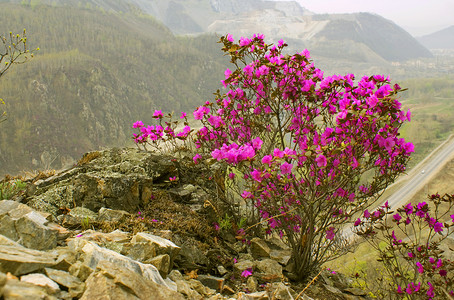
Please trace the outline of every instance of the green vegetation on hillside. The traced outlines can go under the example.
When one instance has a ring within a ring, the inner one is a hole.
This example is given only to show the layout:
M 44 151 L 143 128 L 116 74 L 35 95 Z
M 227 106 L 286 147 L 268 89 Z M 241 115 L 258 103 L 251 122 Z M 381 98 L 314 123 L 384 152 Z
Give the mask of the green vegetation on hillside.
M 0 135 L 0 174 L 14 173 L 28 169 L 58 168 L 87 151 L 104 146 L 115 146 L 128 144 L 132 123 L 138 119 L 151 120 L 151 114 L 156 109 L 167 111 L 187 111 L 211 98 L 223 74 L 225 58 L 220 56 L 215 36 L 203 36 L 195 38 L 176 38 L 162 25 L 151 17 L 136 11 L 118 14 L 84 8 L 23 5 L 0 3 L 0 32 L 17 31 L 27 27 L 30 46 L 35 47 L 39 45 L 41 49 L 34 61 L 10 72 L 0 83 L 0 96 L 6 101 L 6 109 L 10 117 L 8 121 L 3 123 Z
M 454 133 L 454 120 L 452 117 L 454 110 L 454 76 L 448 76 L 443 78 L 422 78 L 407 80 L 401 83 L 401 86 L 408 89 L 402 96 L 401 100 L 404 107 L 411 110 L 412 114 L 412 119 L 410 123 L 406 124 L 402 127 L 402 137 L 415 144 L 415 152 L 409 165 L 411 167 L 415 165 L 423 159 L 442 142 Z

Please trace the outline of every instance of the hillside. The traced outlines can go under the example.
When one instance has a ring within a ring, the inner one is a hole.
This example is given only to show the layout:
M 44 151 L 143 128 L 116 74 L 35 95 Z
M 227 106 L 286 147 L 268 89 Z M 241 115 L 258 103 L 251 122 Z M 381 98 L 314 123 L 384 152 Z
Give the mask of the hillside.
M 449 27 L 431 34 L 423 36 L 418 38 L 418 41 L 426 47 L 430 49 L 454 49 L 454 25 Z
M 216 36 L 202 36 L 195 38 L 175 38 L 171 32 L 153 18 L 133 11 L 120 14 L 91 9 L 70 7 L 28 6 L 0 3 L 0 32 L 20 32 L 26 27 L 30 49 L 39 46 L 41 50 L 31 62 L 16 66 L 0 80 L 1 97 L 7 102 L 8 121 L 1 123 L 0 140 L 0 175 L 38 168 L 59 168 L 87 151 L 104 146 L 126 145 L 130 139 L 132 123 L 138 119 L 149 122 L 155 109 L 178 112 L 188 110 L 212 97 L 212 92 L 216 90 L 224 69 L 224 59 L 219 53 Z

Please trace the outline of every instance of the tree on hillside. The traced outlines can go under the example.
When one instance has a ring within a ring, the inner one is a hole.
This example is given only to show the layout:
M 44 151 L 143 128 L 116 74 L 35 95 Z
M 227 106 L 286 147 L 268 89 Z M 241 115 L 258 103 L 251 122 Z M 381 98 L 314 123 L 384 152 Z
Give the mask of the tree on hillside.
M 29 58 L 33 56 L 33 51 L 31 52 L 27 49 L 26 34 L 25 28 L 22 34 L 15 34 L 15 35 L 11 32 L 7 36 L 0 35 L 1 46 L 0 47 L 0 78 L 10 69 L 13 64 L 21 64 L 26 62 Z M 0 123 L 4 121 L 6 116 L 6 112 L 4 110 L 0 116 Z M 5 104 L 5 102 L 0 97 L 0 104 Z

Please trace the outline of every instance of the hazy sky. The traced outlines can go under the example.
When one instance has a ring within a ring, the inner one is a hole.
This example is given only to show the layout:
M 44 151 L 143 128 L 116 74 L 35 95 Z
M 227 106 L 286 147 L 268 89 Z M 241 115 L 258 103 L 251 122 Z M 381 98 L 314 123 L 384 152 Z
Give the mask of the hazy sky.
M 431 33 L 438 30 L 454 25 L 454 0 L 296 0 L 305 8 L 315 13 L 342 13 L 365 12 L 373 12 L 393 21 L 413 35 L 418 36 Z

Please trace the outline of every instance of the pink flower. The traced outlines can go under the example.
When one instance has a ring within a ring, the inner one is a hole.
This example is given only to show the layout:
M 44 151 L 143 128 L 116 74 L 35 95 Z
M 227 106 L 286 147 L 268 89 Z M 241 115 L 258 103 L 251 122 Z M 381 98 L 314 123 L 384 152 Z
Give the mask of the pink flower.
M 161 110 L 155 110 L 155 112 L 153 114 L 153 118 L 159 118 L 159 119 L 163 117 L 163 114 Z
M 176 176 L 172 177 L 169 177 L 169 180 L 172 182 L 176 181 Z
M 203 158 L 202 157 L 200 154 L 196 154 L 193 158 L 194 163 L 197 164 L 199 159 Z
M 133 128 L 137 128 L 145 126 L 144 125 L 142 121 L 138 121 L 133 124 Z
M 261 147 L 263 143 L 263 141 L 258 137 L 252 140 L 252 147 L 257 150 L 261 149 Z
M 424 269 L 421 263 L 419 262 L 417 262 L 416 265 L 418 268 L 418 273 L 422 274 L 424 271 Z
M 323 155 L 319 155 L 315 160 L 316 162 L 318 167 L 325 167 L 327 164 L 327 160 L 325 156 Z
M 366 219 L 370 217 L 370 214 L 368 210 L 366 209 L 364 212 L 364 216 Z
M 326 239 L 333 240 L 335 235 L 334 231 L 334 227 L 329 227 L 327 231 L 326 232 Z
M 186 118 L 187 114 L 184 112 L 182 112 L 180 118 L 181 119 L 182 119 Z
M 437 232 L 441 232 L 443 231 L 443 227 L 444 227 L 442 223 L 440 222 L 436 222 L 434 226 L 434 231 Z
M 280 167 L 281 173 L 284 174 L 288 174 L 292 172 L 293 165 L 286 162 L 284 162 Z
M 228 175 L 231 180 L 233 180 L 235 177 L 235 173 L 231 172 L 232 173 L 228 173 L 230 174 Z
M 394 216 L 393 214 L 393 218 L 399 225 L 399 223 L 402 218 L 397 212 Z
M 255 181 L 259 182 L 263 181 L 262 180 L 261 172 L 259 170 L 255 169 L 251 172 L 251 176 Z
M 243 193 L 241 195 L 244 199 L 253 198 L 253 196 L 251 192 L 247 191 L 243 191 Z
M 283 39 L 282 39 L 278 41 L 278 47 L 282 47 L 284 44 L 285 43 Z
M 267 155 L 263 157 L 261 161 L 263 164 L 267 164 L 270 165 L 272 160 L 272 156 L 271 155 Z
M 359 226 L 361 223 L 361 219 L 359 218 L 355 221 L 354 226 Z
M 231 34 L 229 34 L 231 33 L 227 34 L 227 40 L 231 42 L 234 42 L 234 40 Z
M 247 268 L 249 269 L 245 269 L 241 274 L 242 277 L 247 278 L 252 275 L 252 268 Z

